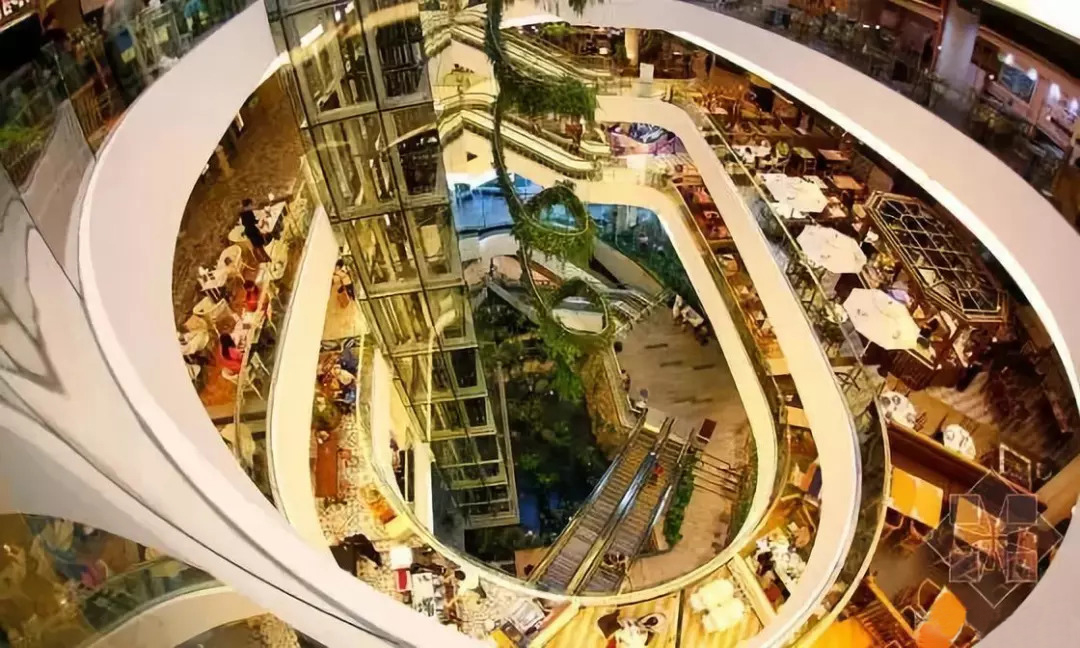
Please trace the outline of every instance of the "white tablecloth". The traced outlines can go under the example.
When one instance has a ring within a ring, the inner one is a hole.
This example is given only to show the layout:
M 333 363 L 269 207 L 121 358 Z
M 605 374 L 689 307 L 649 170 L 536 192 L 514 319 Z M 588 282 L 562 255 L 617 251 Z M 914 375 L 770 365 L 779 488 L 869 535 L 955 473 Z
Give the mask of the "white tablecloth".
M 778 173 L 766 173 L 761 175 L 762 181 L 780 206 L 781 215 L 787 218 L 799 218 L 806 214 L 812 214 L 822 212 L 828 204 L 828 200 L 818 185 L 813 182 L 800 177 L 792 177 Z
M 885 416 L 894 421 L 915 430 L 917 423 L 917 411 L 915 407 L 907 397 L 895 391 L 883 391 L 881 397 L 882 410 Z
M 943 442 L 946 448 L 970 459 L 975 459 L 976 455 L 976 448 L 973 440 L 969 432 L 964 428 L 957 424 L 950 424 L 943 427 L 942 431 L 943 437 Z

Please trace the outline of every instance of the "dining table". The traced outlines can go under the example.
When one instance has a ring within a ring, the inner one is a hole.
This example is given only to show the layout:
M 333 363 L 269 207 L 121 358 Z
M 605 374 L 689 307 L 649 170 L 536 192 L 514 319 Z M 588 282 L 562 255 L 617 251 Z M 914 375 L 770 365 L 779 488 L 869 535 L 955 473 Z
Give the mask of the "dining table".
M 761 180 L 775 200 L 778 206 L 780 215 L 787 219 L 803 218 L 810 214 L 815 214 L 824 210 L 828 203 L 828 199 L 817 184 L 802 177 L 792 177 L 782 173 L 762 173 Z
M 889 497 L 888 506 L 899 513 L 928 527 L 935 528 L 940 525 L 944 493 L 942 488 L 895 466 L 892 469 L 891 493 Z
M 863 184 L 850 175 L 841 175 L 832 175 L 831 180 L 832 184 L 836 189 L 841 191 L 848 190 L 852 191 L 858 194 L 862 192 L 865 188 Z

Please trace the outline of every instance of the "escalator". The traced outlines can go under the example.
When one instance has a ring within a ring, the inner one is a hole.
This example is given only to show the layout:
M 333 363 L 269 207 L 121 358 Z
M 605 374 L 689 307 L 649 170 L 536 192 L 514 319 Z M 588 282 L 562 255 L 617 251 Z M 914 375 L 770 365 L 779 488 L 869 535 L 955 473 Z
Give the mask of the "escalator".
M 656 464 L 662 468 L 661 472 L 652 474 L 640 490 L 623 517 L 617 524 L 609 541 L 600 555 L 620 555 L 632 560 L 640 551 L 653 527 L 659 518 L 674 487 L 687 446 L 683 439 L 669 434 L 662 441 L 656 456 Z M 625 576 L 624 571 L 606 563 L 601 558 L 584 580 L 583 590 L 588 593 L 617 592 Z
M 653 410 L 640 421 L 622 451 L 602 478 L 587 502 L 552 547 L 533 573 L 532 580 L 550 591 L 577 592 L 606 554 L 606 549 L 618 535 L 620 524 L 627 519 L 643 490 L 648 487 L 656 462 L 670 460 L 664 449 L 670 435 L 673 420 Z M 658 502 L 655 497 L 650 508 L 650 513 Z
M 628 494 L 639 481 L 639 473 L 643 473 L 651 463 L 652 454 L 661 430 L 644 419 L 638 423 L 621 452 L 598 483 L 589 499 L 554 544 L 532 575 L 532 579 L 551 591 L 567 591 L 586 566 L 585 561 L 595 558 L 594 546 L 604 543 L 604 533 L 610 533 L 609 524 Z

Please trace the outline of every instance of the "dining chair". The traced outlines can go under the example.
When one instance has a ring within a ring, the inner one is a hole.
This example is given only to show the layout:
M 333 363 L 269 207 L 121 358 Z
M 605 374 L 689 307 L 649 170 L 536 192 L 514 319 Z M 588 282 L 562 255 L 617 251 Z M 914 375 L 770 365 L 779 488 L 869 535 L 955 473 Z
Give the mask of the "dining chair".
M 207 280 L 202 277 L 197 277 L 197 281 L 199 285 L 200 291 L 208 295 L 213 299 L 217 300 L 222 298 L 222 285 L 211 285 Z
M 904 516 L 897 511 L 891 508 L 886 508 L 882 537 L 888 537 L 901 529 L 904 524 L 905 520 Z
M 910 555 L 926 541 L 928 532 L 922 524 L 913 519 L 909 519 L 907 526 L 906 531 L 902 536 L 899 545 L 900 551 L 902 555 Z

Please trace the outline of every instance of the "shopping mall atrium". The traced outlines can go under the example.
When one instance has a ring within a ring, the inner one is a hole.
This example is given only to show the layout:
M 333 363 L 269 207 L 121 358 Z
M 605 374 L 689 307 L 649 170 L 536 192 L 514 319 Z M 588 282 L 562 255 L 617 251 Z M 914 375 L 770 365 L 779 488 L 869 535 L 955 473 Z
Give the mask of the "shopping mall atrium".
M 1067 648 L 1079 637 L 1080 533 L 1069 526 L 1080 492 L 1080 292 L 1073 267 L 1080 257 L 1080 3 L 1057 0 L 0 0 L 0 648 L 548 647 L 553 648 Z

